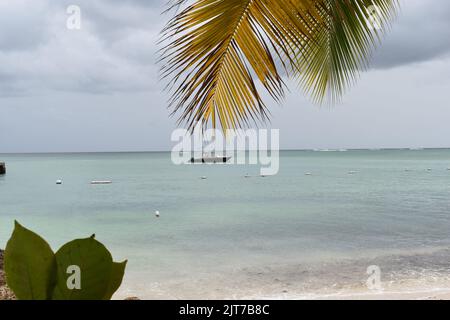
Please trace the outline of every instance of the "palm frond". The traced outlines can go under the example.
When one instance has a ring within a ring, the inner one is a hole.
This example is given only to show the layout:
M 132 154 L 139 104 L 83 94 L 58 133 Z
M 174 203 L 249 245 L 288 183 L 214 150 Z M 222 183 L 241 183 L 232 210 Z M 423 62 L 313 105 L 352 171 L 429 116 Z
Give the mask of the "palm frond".
M 307 26 L 296 16 L 296 12 L 314 1 L 244 0 L 197 0 L 174 17 L 163 32 L 164 38 L 172 40 L 163 50 L 163 64 L 162 73 L 163 77 L 173 76 L 169 84 L 176 86 L 170 103 L 174 108 L 174 113 L 181 112 L 180 120 L 187 122 L 188 127 L 192 129 L 197 123 L 217 125 L 216 118 L 223 129 L 241 127 L 247 125 L 252 121 L 264 120 L 267 116 L 267 110 L 254 79 L 255 77 L 275 100 L 283 97 L 284 86 L 276 60 L 294 64 L 296 48 L 303 42 L 308 32 Z
M 211 124 L 215 128 L 218 124 L 224 129 L 248 126 L 252 122 L 265 121 L 268 111 L 259 91 L 262 86 L 277 102 L 284 96 L 285 85 L 281 76 L 282 68 L 289 75 L 297 75 L 305 88 L 317 101 L 329 92 L 338 97 L 354 78 L 360 68 L 365 65 L 378 33 L 371 30 L 364 18 L 368 16 L 366 8 L 372 4 L 381 8 L 383 24 L 391 18 L 395 0 L 184 0 L 172 0 L 172 5 L 184 7 L 168 24 L 163 31 L 162 43 L 166 43 L 162 50 L 162 78 L 170 78 L 168 86 L 172 91 L 170 103 L 174 114 L 180 114 L 180 122 L 184 122 L 192 130 L 199 122 L 205 127 Z
M 326 98 L 329 102 L 333 103 L 339 100 L 349 86 L 355 83 L 360 72 L 368 68 L 372 52 L 381 39 L 383 35 L 390 27 L 390 23 L 395 16 L 398 5 L 397 0 L 324 0 L 321 5 L 320 13 L 323 23 L 317 25 L 312 36 L 315 41 L 311 41 L 308 52 L 299 51 L 299 70 L 297 74 L 305 91 L 310 94 L 315 102 L 321 102 Z

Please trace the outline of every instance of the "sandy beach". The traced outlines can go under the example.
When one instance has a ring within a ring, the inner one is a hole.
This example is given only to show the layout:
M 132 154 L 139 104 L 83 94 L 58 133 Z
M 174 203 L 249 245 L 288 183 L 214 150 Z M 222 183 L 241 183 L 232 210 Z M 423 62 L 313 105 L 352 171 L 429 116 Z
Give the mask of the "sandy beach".
M 394 254 L 372 259 L 362 259 L 358 260 L 346 259 L 332 262 L 307 265 L 288 262 L 281 264 L 242 268 L 216 274 L 190 275 L 186 274 L 184 279 L 162 279 L 155 282 L 144 280 L 152 278 L 143 274 L 138 278 L 128 277 L 119 291 L 115 298 L 122 299 L 128 296 L 138 296 L 144 299 L 207 300 L 329 300 L 450 300 L 450 276 L 446 270 L 447 248 L 442 250 L 405 255 Z M 379 265 L 382 271 L 380 279 L 380 289 L 370 290 L 367 284 L 367 266 Z M 427 268 L 430 262 L 442 261 L 438 268 Z M 411 261 L 415 261 L 415 267 L 410 266 Z
M 413 288 L 405 284 L 404 287 L 391 288 L 388 290 L 374 291 L 370 291 L 366 289 L 352 289 L 326 293 L 326 292 L 315 294 L 290 294 L 287 292 L 276 295 L 259 295 L 239 296 L 240 300 L 319 300 L 319 301 L 324 300 L 354 300 L 371 301 L 394 300 L 450 300 L 450 288 L 444 289 L 426 289 L 417 287 Z M 234 295 L 231 295 L 222 297 L 220 296 L 211 297 L 211 299 L 202 299 L 205 300 L 213 300 L 217 299 L 228 300 L 234 300 L 238 298 Z M 122 290 L 113 299 L 120 300 L 127 299 L 126 290 Z M 168 296 L 161 296 L 156 298 L 153 295 L 153 299 L 158 300 L 163 300 L 167 299 L 172 300 L 178 300 L 177 298 Z
M 370 290 L 362 286 L 347 287 L 339 288 L 335 290 L 327 290 L 315 292 L 296 292 L 295 288 L 285 289 L 277 283 L 269 284 L 271 288 L 279 292 L 275 294 L 267 294 L 267 287 L 255 288 L 250 288 L 254 291 L 259 291 L 262 293 L 250 294 L 247 288 L 232 286 L 225 288 L 217 288 L 214 290 L 195 291 L 200 294 L 190 293 L 176 293 L 176 289 L 172 293 L 159 291 L 155 293 L 155 285 L 150 285 L 147 289 L 143 289 L 139 297 L 144 300 L 148 299 L 159 300 L 223 300 L 323 300 L 364 300 L 368 301 L 385 300 L 450 300 L 450 284 L 446 278 L 441 280 L 435 280 L 440 284 L 433 287 L 433 284 L 424 285 L 415 280 L 406 281 L 393 285 L 388 285 L 385 289 L 379 290 Z M 122 288 L 113 299 L 121 300 L 133 295 L 135 291 Z M 198 283 L 194 282 L 186 286 L 193 289 Z

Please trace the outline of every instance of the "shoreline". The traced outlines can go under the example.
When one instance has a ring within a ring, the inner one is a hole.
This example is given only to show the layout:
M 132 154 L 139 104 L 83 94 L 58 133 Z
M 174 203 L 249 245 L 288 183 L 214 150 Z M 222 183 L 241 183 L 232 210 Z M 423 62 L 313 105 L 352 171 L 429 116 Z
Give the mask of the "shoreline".
M 267 296 L 250 296 L 239 298 L 231 297 L 195 299 L 200 301 L 217 300 L 222 300 L 226 301 L 231 300 L 256 300 L 264 300 L 268 301 L 273 300 L 302 301 L 377 301 L 416 300 L 420 301 L 429 300 L 439 301 L 446 300 L 450 300 L 450 288 L 448 289 L 418 289 L 415 291 L 402 290 L 398 291 L 379 291 L 373 292 L 358 290 L 343 292 L 338 292 L 325 294 L 309 294 L 291 295 L 287 294 L 283 295 Z M 190 299 L 180 299 L 167 297 L 159 298 L 147 298 L 149 297 L 140 299 L 142 300 L 152 300 L 156 301 L 161 300 L 192 300 Z M 128 296 L 120 293 L 112 300 L 134 300 L 126 297 Z
M 168 293 L 159 295 L 154 293 L 147 292 L 139 290 L 132 290 L 124 288 L 118 291 L 113 300 L 126 300 L 131 295 L 139 296 L 143 300 L 197 300 L 201 301 L 218 300 L 222 300 L 226 301 L 231 300 L 267 300 L 310 301 L 341 301 L 355 300 L 359 301 L 408 300 L 450 300 L 450 284 L 446 278 L 443 282 L 447 282 L 444 286 L 440 287 L 421 286 L 417 280 L 412 280 L 404 281 L 400 284 L 396 284 L 386 289 L 378 290 L 370 290 L 361 286 L 350 288 L 312 292 L 299 292 L 295 293 L 287 290 L 282 290 L 274 294 L 267 293 L 251 294 L 238 294 L 234 295 L 229 293 L 220 294 L 212 290 L 209 294 L 202 297 L 188 294 L 184 296 Z M 261 292 L 265 288 L 255 289 Z M 155 285 L 149 284 L 147 289 Z M 243 290 L 241 287 L 235 291 Z

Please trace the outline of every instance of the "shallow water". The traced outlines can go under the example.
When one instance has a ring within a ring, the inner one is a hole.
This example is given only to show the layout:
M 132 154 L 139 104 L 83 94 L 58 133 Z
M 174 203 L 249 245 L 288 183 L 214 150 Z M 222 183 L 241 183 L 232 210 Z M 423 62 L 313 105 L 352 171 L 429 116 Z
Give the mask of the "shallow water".
M 94 234 L 108 246 L 116 260 L 129 259 L 129 264 L 121 295 L 138 295 L 149 298 L 263 296 L 284 293 L 301 294 L 365 283 L 367 265 L 379 263 L 389 281 L 421 276 L 447 277 L 450 269 L 447 256 L 450 241 L 450 150 L 382 150 L 377 151 L 320 152 L 306 151 L 281 152 L 280 173 L 272 177 L 260 178 L 258 166 L 202 165 L 173 166 L 168 153 L 0 155 L 0 160 L 7 163 L 7 175 L 0 177 L 0 247 L 4 247 L 13 227 L 14 218 L 44 236 L 55 250 L 68 240 Z M 111 185 L 89 185 L 91 180 L 113 180 Z M 56 179 L 63 179 L 64 185 L 56 185 Z M 153 213 L 157 210 L 162 213 L 158 220 Z

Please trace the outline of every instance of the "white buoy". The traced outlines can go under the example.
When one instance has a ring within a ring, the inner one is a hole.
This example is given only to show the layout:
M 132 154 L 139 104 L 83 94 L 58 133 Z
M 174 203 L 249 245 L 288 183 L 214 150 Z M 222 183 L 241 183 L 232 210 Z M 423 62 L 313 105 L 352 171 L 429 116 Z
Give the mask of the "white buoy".
M 155 211 L 155 215 L 158 219 L 160 216 L 160 212 L 159 211 Z
M 62 180 L 57 180 L 56 183 L 58 185 L 62 185 L 63 184 Z

